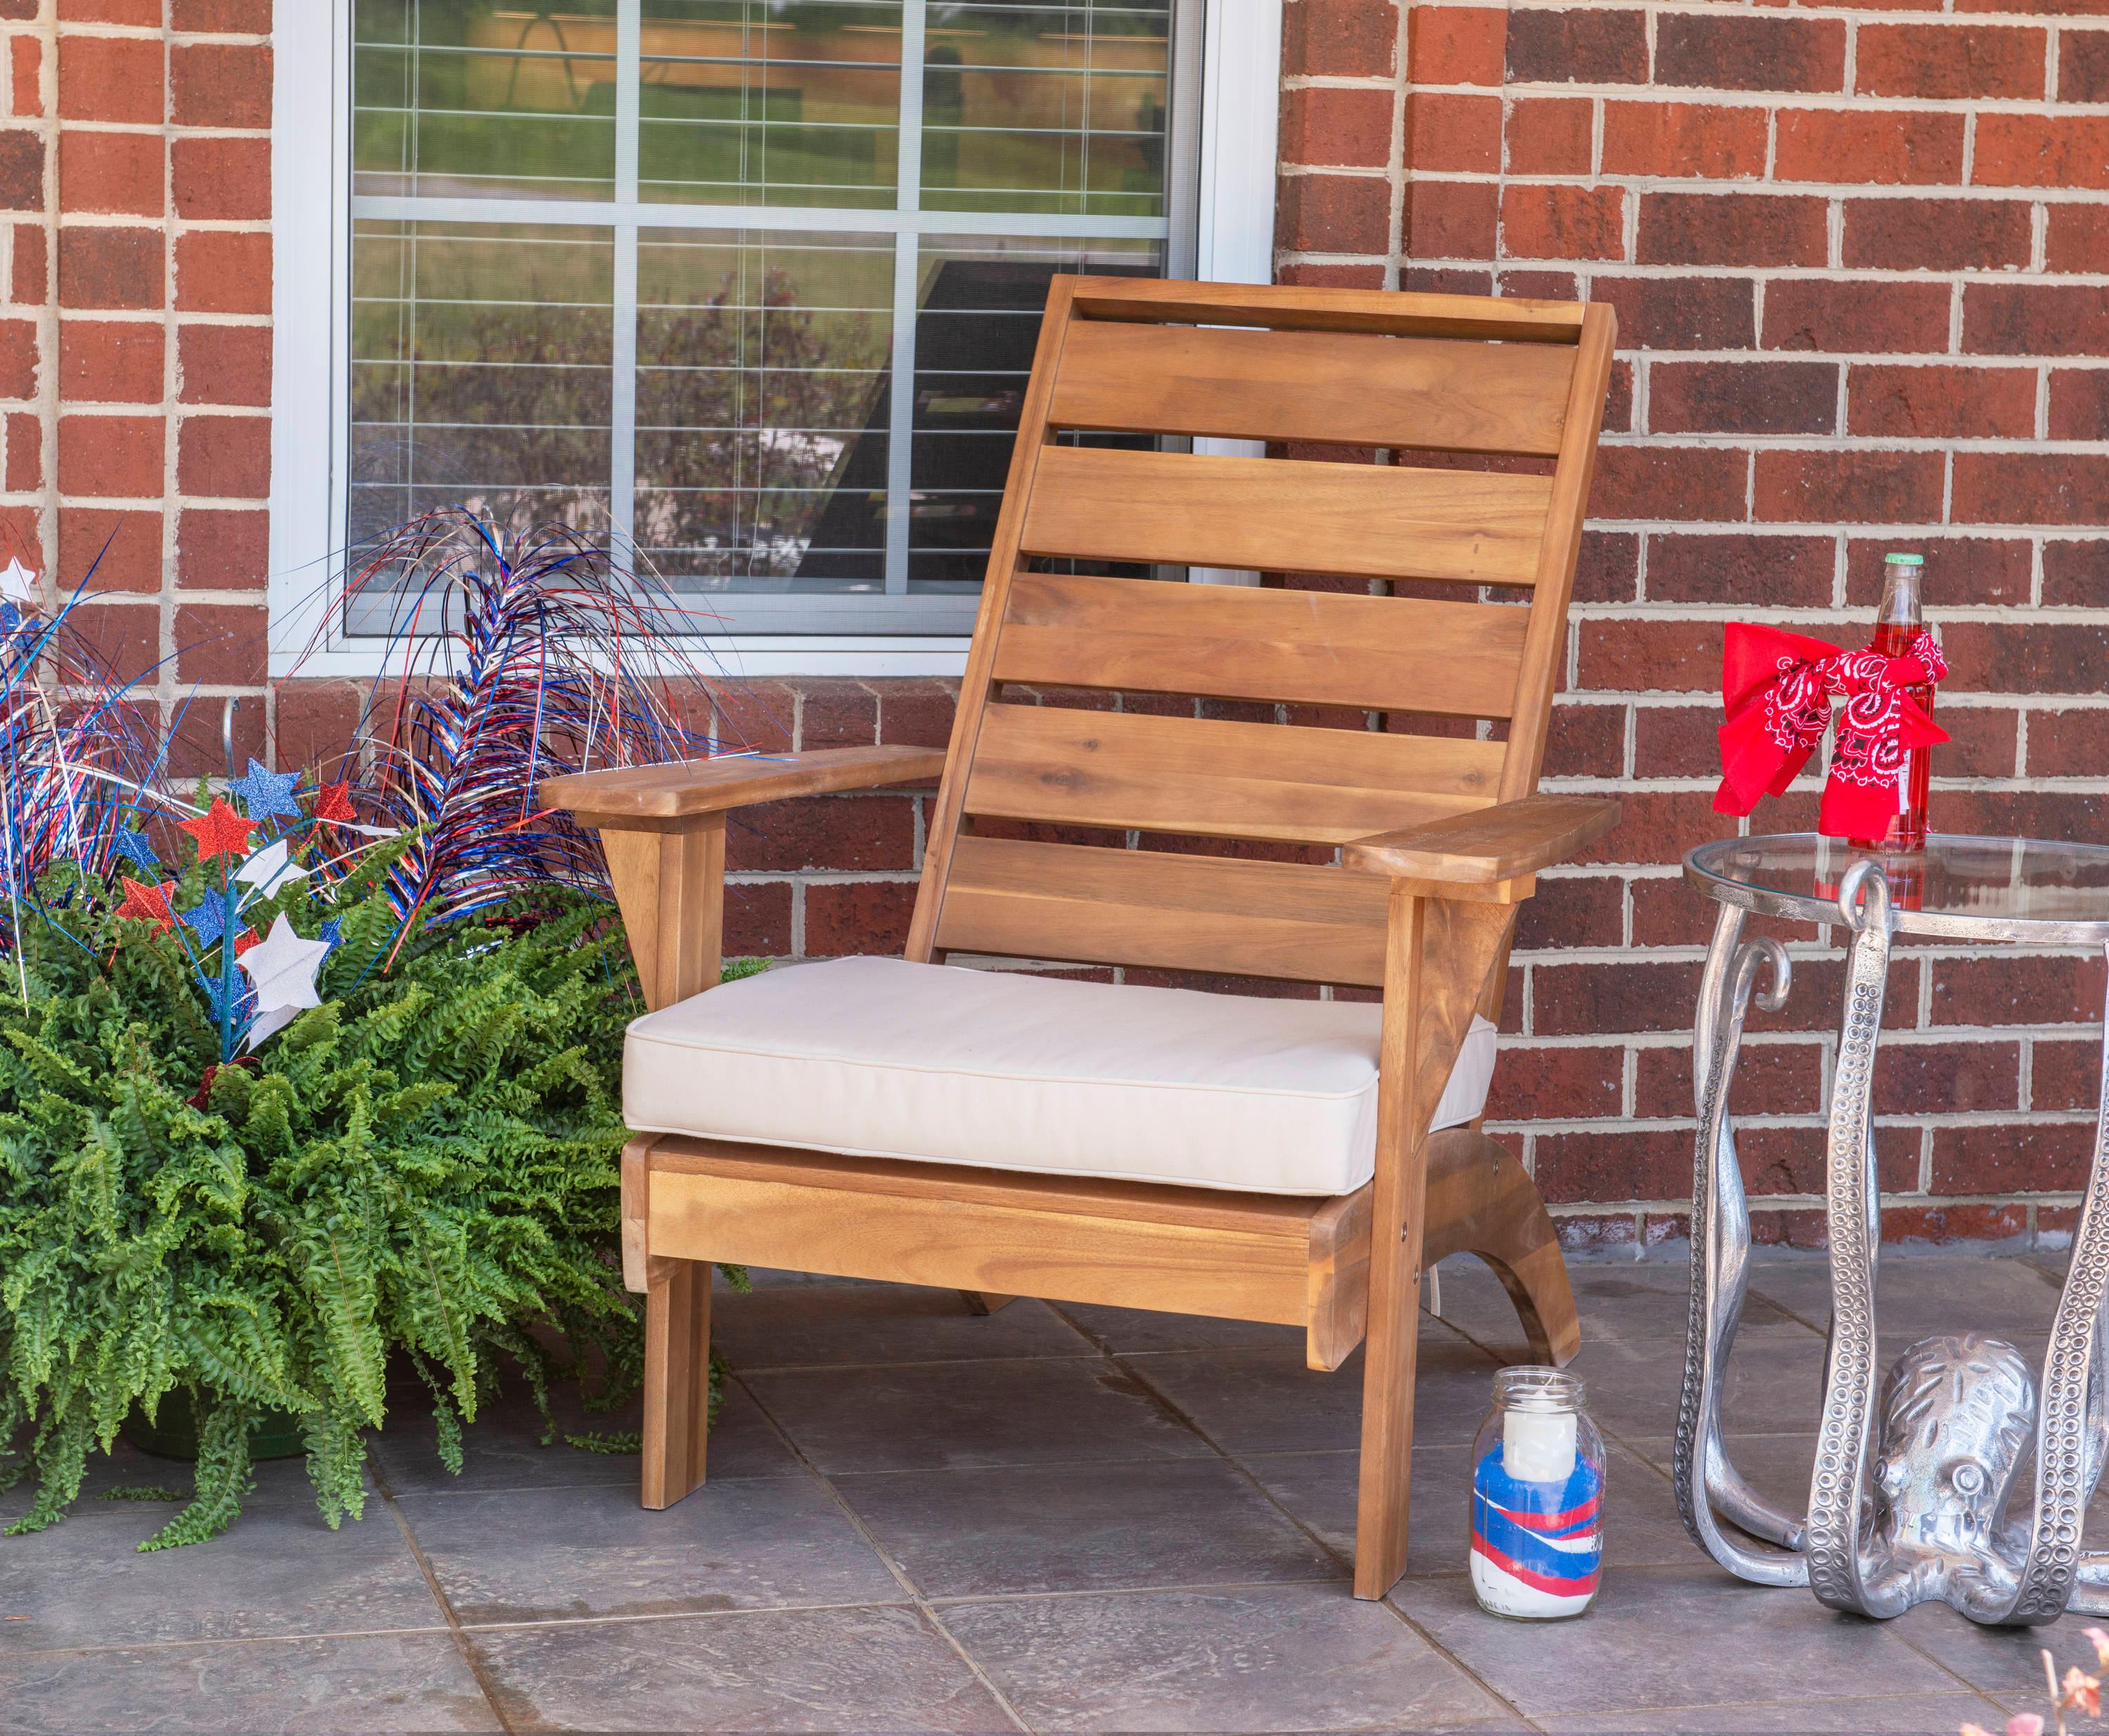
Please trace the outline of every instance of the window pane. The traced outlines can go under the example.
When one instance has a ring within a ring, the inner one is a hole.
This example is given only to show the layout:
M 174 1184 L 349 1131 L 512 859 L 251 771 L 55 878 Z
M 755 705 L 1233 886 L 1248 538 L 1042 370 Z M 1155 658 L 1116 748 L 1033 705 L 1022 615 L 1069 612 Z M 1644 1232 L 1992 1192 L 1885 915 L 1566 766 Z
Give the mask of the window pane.
M 1028 236 L 924 237 L 920 260 L 907 589 L 936 593 L 976 589 L 982 579 L 1050 278 L 1058 272 L 1150 276 L 1162 270 L 1163 242 L 1147 240 L 1048 240 Z
M 1165 211 L 1164 162 L 1171 0 L 1073 0 L 1063 4 L 1028 4 L 1026 0 L 980 0 L 972 4 L 933 4 L 929 9 L 924 78 L 922 181 L 924 204 L 933 210 L 1163 216 Z
M 894 238 L 891 236 L 657 230 L 639 236 L 635 534 L 641 552 L 675 591 L 862 593 L 883 591 Z
M 644 0 L 639 131 L 639 198 L 693 202 L 892 208 L 896 198 L 902 0 Z
M 613 235 L 605 229 L 368 221 L 355 223 L 350 375 L 350 538 L 354 543 L 434 507 L 463 503 L 517 526 L 558 521 L 593 534 L 606 534 L 609 479 Z
M 522 7 L 515 0 L 362 0 L 355 8 L 353 151 L 355 191 L 368 194 L 607 198 L 612 193 L 615 167 L 616 0 L 567 0 L 562 8 Z

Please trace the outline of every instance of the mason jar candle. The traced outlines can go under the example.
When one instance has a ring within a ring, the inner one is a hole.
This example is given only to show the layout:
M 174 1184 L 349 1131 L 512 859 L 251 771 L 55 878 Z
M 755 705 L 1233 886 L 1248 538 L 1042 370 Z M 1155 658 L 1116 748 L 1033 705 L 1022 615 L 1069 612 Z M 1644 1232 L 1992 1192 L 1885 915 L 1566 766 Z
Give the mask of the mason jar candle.
M 1605 1457 L 1601 1438 L 1584 1409 L 1585 1385 L 1578 1377 L 1547 1366 L 1505 1368 L 1495 1375 L 1493 1407 L 1479 1428 L 1473 1450 L 1469 1567 L 1474 1594 L 1483 1609 L 1513 1619 L 1548 1620 L 1578 1616 L 1590 1606 L 1600 1584 Z

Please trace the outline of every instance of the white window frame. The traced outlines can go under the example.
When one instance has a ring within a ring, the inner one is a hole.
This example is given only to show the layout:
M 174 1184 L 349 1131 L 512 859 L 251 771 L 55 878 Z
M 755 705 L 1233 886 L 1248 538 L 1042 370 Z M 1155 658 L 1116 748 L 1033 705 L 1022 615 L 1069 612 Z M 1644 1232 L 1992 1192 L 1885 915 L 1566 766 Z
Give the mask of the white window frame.
M 371 677 L 386 656 L 381 643 L 313 646 L 325 620 L 345 519 L 350 395 L 346 337 L 350 315 L 351 0 L 305 0 L 277 9 L 273 163 L 274 327 L 269 604 L 269 674 Z M 1202 0 L 1201 111 L 1190 275 L 1204 281 L 1266 283 L 1272 278 L 1282 0 Z M 697 638 L 683 647 L 702 661 L 736 675 L 957 676 L 964 668 L 965 637 L 727 634 Z M 1245 575 L 1195 569 L 1195 579 L 1236 583 Z M 1243 449 L 1211 441 L 1210 449 Z

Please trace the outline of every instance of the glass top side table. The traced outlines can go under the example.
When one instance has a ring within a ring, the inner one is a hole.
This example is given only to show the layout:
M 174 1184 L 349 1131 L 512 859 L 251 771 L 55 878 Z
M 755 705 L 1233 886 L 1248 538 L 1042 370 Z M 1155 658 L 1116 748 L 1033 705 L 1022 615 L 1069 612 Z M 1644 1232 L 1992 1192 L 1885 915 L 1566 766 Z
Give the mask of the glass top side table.
M 1922 857 L 1880 857 L 1810 833 L 1719 840 L 1686 856 L 1685 878 L 1720 904 L 1695 1018 L 1697 1128 L 1691 1224 L 1692 1296 L 1673 1469 L 1685 1527 L 1720 1565 L 1757 1584 L 1808 1586 L 1829 1607 L 1882 1618 L 1936 1599 L 1988 1626 L 2043 1624 L 2068 1610 L 2109 1615 L 2109 1556 L 2080 1550 L 2081 1519 L 2109 1456 L 2109 1371 L 2103 1368 L 2103 1297 L 2109 1279 L 2109 1114 L 2100 1123 L 2070 1268 L 2039 1375 L 2010 1343 L 1969 1331 L 1931 1337 L 1909 1346 L 1887 1372 L 1876 1364 L 1875 1270 L 1881 1236 L 1869 1099 L 1893 936 L 1902 931 L 1986 942 L 2109 945 L 2109 848 L 2041 841 L 1934 836 Z M 1850 940 L 1827 1135 L 1826 1214 L 1834 1312 L 1808 1509 L 1791 1513 L 1759 1495 L 1734 1468 L 1721 1427 L 1722 1391 L 1748 1283 L 1750 1222 L 1727 1103 L 1750 1003 L 1776 1011 L 1790 991 L 1790 960 L 1777 940 L 1742 939 L 1749 913 L 1844 927 Z M 2019 1480 L 2032 1461 L 2033 1487 L 2023 1495 Z

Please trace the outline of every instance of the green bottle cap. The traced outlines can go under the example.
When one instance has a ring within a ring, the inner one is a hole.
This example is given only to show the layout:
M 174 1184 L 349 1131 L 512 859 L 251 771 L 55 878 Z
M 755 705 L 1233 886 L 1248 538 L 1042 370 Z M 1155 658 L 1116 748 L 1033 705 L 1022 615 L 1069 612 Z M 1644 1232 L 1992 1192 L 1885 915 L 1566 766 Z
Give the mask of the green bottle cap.
M 1885 565 L 1917 567 L 1923 565 L 1924 557 L 1922 554 L 1901 552 L 1890 552 L 1885 556 Z

